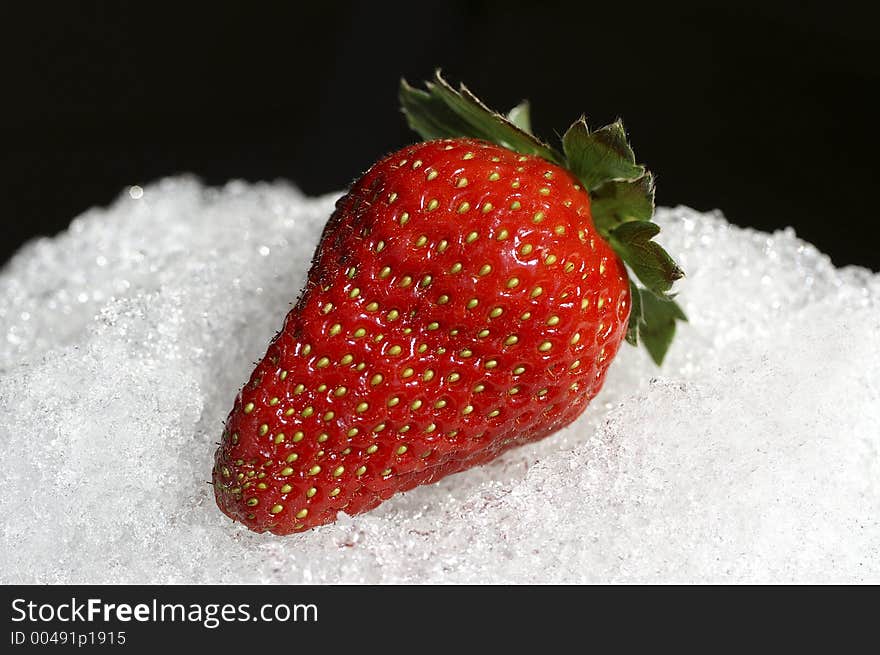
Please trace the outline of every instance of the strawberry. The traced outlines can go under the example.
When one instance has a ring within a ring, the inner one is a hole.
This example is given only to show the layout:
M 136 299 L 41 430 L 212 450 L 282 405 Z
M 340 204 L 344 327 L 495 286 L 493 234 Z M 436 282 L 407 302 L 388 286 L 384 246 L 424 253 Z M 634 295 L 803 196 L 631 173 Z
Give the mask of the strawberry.
M 304 291 L 236 400 L 214 460 L 213 483 L 219 509 L 252 530 L 288 534 L 332 522 L 340 510 L 352 515 L 369 510 L 396 493 L 489 461 L 509 448 L 545 437 L 576 419 L 596 394 L 623 339 L 643 340 L 659 365 L 682 312 L 666 294 L 681 271 L 654 240 L 652 177 L 635 161 L 619 122 L 591 133 L 582 118 L 565 133 L 561 154 L 530 135 L 526 104 L 504 117 L 487 109 L 464 87 L 455 92 L 439 74 L 424 92 L 402 83 L 401 100 L 410 125 L 429 141 L 410 146 L 381 159 L 341 198 L 320 239 Z M 630 282 L 627 265 L 647 287 Z

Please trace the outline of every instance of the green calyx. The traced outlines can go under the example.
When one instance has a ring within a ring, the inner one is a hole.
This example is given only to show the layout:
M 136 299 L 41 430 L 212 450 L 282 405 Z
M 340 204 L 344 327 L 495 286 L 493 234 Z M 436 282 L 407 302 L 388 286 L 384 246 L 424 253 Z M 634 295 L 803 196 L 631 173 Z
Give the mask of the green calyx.
M 504 115 L 489 109 L 462 84 L 457 91 L 445 81 L 438 70 L 433 81 L 425 83 L 425 90 L 414 88 L 401 79 L 399 98 L 409 126 L 425 140 L 466 137 L 484 140 L 523 154 L 538 156 L 567 169 L 578 178 L 590 195 L 593 220 L 597 229 L 625 263 L 631 272 L 632 309 L 626 339 L 633 345 L 642 342 L 657 365 L 661 364 L 674 336 L 677 321 L 687 321 L 686 316 L 670 294 L 673 283 L 685 275 L 661 245 L 652 240 L 661 229 L 651 221 L 654 213 L 654 182 L 651 173 L 637 163 L 620 120 L 591 132 L 582 116 L 563 135 L 561 152 L 535 137 L 531 131 L 529 103 L 523 102 Z M 642 286 L 632 281 L 636 277 Z

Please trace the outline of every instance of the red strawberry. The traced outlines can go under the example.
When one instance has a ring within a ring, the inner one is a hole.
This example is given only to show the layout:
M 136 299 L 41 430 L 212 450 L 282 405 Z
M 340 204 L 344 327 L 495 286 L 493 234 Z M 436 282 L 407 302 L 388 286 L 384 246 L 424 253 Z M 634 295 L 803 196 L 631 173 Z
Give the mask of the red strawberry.
M 652 183 L 642 167 L 636 165 L 618 124 L 591 134 L 581 120 L 565 135 L 565 157 L 530 136 L 520 107 L 512 122 L 486 109 L 464 89 L 456 93 L 439 76 L 426 92 L 402 86 L 402 99 L 411 124 L 427 138 L 445 137 L 408 147 L 376 163 L 339 202 L 322 235 L 304 292 L 236 400 L 218 450 L 212 476 L 220 510 L 254 530 L 285 534 L 332 522 L 339 512 L 366 512 L 394 494 L 490 460 L 508 448 L 545 437 L 575 419 L 600 389 L 605 373 L 626 334 L 634 341 L 640 327 L 655 359 L 661 359 L 681 311 L 663 295 L 680 272 L 652 238 Z M 637 290 L 615 248 L 652 291 Z M 590 195 L 603 220 L 594 225 Z

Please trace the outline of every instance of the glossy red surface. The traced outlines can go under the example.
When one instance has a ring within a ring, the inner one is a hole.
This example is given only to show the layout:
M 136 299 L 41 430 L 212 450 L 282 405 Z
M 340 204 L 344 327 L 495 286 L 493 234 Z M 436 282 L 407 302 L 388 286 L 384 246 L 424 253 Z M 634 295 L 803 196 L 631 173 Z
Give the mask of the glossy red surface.
M 398 492 L 486 462 L 510 447 L 545 437 L 578 417 L 600 389 L 607 369 L 623 339 L 630 310 L 628 281 L 624 265 L 593 229 L 588 196 L 569 172 L 545 161 L 478 141 L 458 139 L 421 143 L 392 154 L 369 170 L 340 201 L 324 232 L 304 292 L 238 398 L 229 417 L 214 468 L 215 495 L 221 510 L 255 530 L 285 534 L 333 521 L 340 510 L 353 515 L 368 510 Z

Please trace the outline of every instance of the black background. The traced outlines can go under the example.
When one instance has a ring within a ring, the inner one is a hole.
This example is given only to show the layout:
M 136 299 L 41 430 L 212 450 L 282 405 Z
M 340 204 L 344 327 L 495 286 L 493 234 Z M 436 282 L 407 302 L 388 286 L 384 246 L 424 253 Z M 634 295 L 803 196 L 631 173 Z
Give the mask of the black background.
M 535 131 L 550 139 L 584 111 L 593 127 L 623 116 L 638 156 L 657 174 L 659 204 L 687 204 L 702 210 L 721 208 L 734 223 L 770 230 L 790 225 L 841 264 L 862 264 L 880 270 L 875 182 L 878 62 L 876 17 L 845 3 L 690 3 L 576 2 L 444 2 L 437 0 L 404 4 L 319 2 L 195 4 L 57 2 L 2 9 L 2 97 L 0 101 L 0 263 L 32 235 L 55 233 L 87 207 L 109 203 L 125 186 L 188 171 L 215 185 L 230 179 L 290 179 L 311 195 L 342 188 L 383 154 L 414 140 L 397 110 L 398 79 L 425 80 L 440 65 L 451 80 L 465 82 L 492 106 L 506 109 L 525 97 L 532 99 Z

